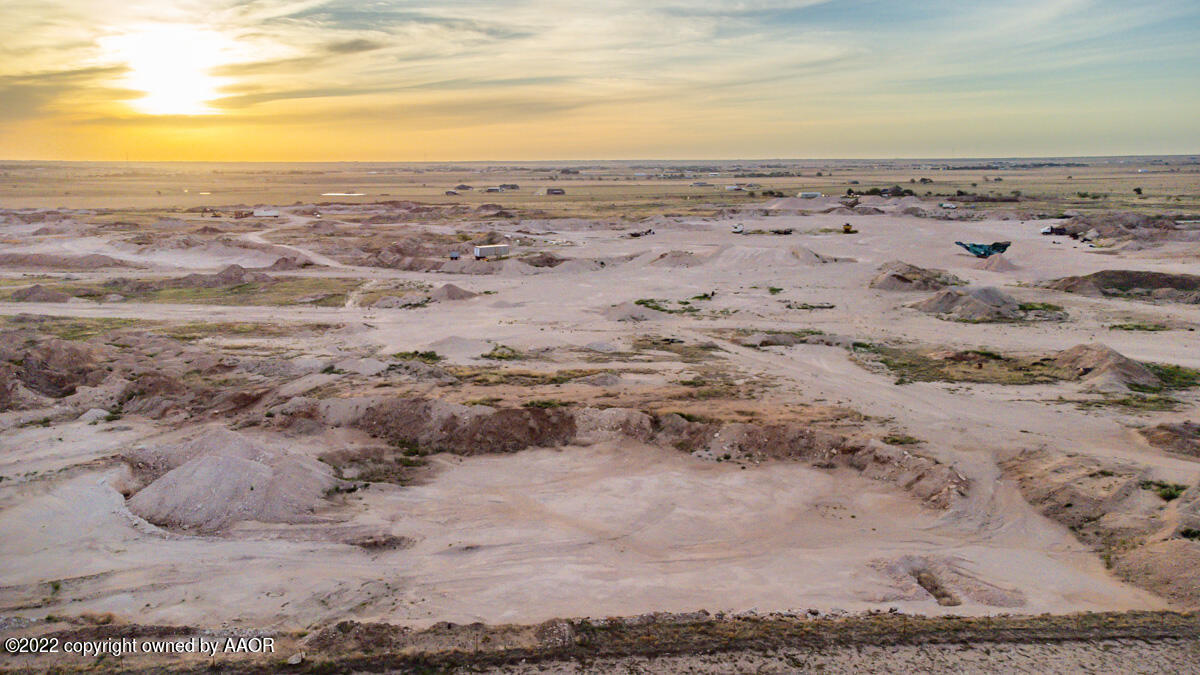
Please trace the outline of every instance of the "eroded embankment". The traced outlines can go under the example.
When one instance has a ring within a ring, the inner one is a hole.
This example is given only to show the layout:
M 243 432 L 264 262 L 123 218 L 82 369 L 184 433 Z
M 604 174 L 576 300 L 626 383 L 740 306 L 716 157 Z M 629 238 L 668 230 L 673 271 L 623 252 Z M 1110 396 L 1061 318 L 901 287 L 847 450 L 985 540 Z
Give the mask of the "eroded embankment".
M 1200 485 L 1177 484 L 1152 479 L 1147 468 L 1133 463 L 1031 451 L 1001 464 L 1004 472 L 1015 479 L 1024 497 L 1045 516 L 1068 527 L 1079 540 L 1095 547 L 1111 570 L 1125 580 L 1154 592 L 1183 607 L 1200 607 Z
M 558 446 L 573 442 L 587 442 L 616 435 L 662 445 L 708 459 L 755 461 L 774 459 L 804 460 L 820 467 L 849 466 L 870 478 L 897 484 L 934 508 L 946 508 L 967 490 L 967 480 L 952 468 L 930 458 L 872 440 L 860 440 L 811 427 L 789 424 L 766 425 L 685 420 L 680 414 L 653 415 L 629 409 L 542 409 L 536 408 L 498 409 L 487 406 L 464 406 L 431 399 L 391 399 L 368 404 L 361 415 L 348 424 L 399 446 L 413 448 L 420 452 L 446 452 L 465 455 L 515 451 L 532 446 Z
M 995 651 L 1051 648 L 1060 661 L 1078 668 L 1094 658 L 1088 647 L 1141 643 L 1151 660 L 1169 653 L 1169 662 L 1185 668 L 1189 657 L 1200 645 L 1200 617 L 1194 613 L 1140 612 L 1056 616 L 954 617 L 921 617 L 887 613 L 835 618 L 780 615 L 730 617 L 699 612 L 685 615 L 655 615 L 597 620 L 554 620 L 535 625 L 438 624 L 421 632 L 390 624 L 343 621 L 312 633 L 255 633 L 274 640 L 274 654 L 220 654 L 214 658 L 133 654 L 97 661 L 89 656 L 86 664 L 93 672 L 305 672 L 312 673 L 476 671 L 520 667 L 556 670 L 608 662 L 615 666 L 634 660 L 647 672 L 665 672 L 674 668 L 657 669 L 647 661 L 699 655 L 736 670 L 729 659 L 744 655 L 784 654 L 796 650 L 814 656 L 842 657 L 841 650 L 888 649 L 953 646 L 942 666 L 953 670 L 956 655 L 976 651 L 990 656 Z M 200 634 L 212 640 L 227 638 L 231 631 L 159 626 L 105 625 L 40 633 L 60 641 L 137 639 L 179 640 Z M 84 665 L 82 658 L 71 655 L 37 656 L 5 656 L 0 661 L 15 672 L 43 671 L 50 666 L 69 670 Z M 675 664 L 694 673 L 696 664 Z

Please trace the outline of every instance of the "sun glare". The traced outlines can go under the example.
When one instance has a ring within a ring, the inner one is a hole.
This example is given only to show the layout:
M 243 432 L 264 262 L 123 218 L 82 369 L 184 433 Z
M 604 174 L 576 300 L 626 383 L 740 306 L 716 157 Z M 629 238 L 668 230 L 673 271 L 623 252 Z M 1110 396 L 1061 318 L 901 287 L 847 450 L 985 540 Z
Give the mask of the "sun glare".
M 139 27 L 128 32 L 107 38 L 100 43 L 113 58 L 126 64 L 129 70 L 123 82 L 124 86 L 146 94 L 133 102 L 134 107 L 149 115 L 204 115 L 218 113 L 209 103 L 218 96 L 223 79 L 210 73 L 215 67 L 226 63 L 231 41 L 219 33 L 183 25 L 153 25 Z

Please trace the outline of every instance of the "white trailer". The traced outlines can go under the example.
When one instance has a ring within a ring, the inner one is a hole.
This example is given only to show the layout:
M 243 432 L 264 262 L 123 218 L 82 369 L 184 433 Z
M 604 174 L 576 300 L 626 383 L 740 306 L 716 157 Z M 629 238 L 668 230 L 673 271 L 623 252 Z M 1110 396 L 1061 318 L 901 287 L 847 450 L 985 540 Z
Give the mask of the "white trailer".
M 280 213 L 277 209 L 263 208 L 253 209 L 253 217 L 280 217 Z
M 474 247 L 474 255 L 477 260 L 496 257 L 500 257 L 508 255 L 510 251 L 510 247 L 505 244 L 497 244 L 495 245 L 483 245 Z
M 800 192 L 797 196 L 803 199 L 814 199 L 819 198 L 825 196 L 819 192 Z

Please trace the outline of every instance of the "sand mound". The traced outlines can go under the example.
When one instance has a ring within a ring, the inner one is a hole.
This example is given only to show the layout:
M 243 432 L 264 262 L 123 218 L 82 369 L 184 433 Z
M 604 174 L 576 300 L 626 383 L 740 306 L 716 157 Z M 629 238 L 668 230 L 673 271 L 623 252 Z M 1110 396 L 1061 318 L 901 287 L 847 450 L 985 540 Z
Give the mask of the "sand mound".
M 648 264 L 669 267 L 681 267 L 685 268 L 697 266 L 706 262 L 705 258 L 699 257 L 690 252 L 686 251 L 673 250 L 662 254 Z
M 965 281 L 960 278 L 940 269 L 925 269 L 900 261 L 889 261 L 879 267 L 880 273 L 869 283 L 869 287 L 883 290 L 920 291 L 940 290 L 948 286 L 965 285 Z
M 533 255 L 520 258 L 520 262 L 533 267 L 544 268 L 553 268 L 568 260 L 547 252 L 540 252 Z
M 947 288 L 930 298 L 909 306 L 924 312 L 941 315 L 947 318 L 962 321 L 980 322 L 1014 320 L 1021 318 L 1018 301 L 994 287 L 979 288 L 959 289 Z
M 602 313 L 605 318 L 614 321 L 639 322 L 653 320 L 660 317 L 660 312 L 629 302 L 625 302 L 605 309 Z
M 991 256 L 975 264 L 976 269 L 998 272 L 1004 272 L 1015 271 L 1021 268 L 1012 263 L 1002 254 Z
M 1078 345 L 1059 353 L 1054 360 L 1055 365 L 1073 371 L 1091 389 L 1101 391 L 1127 391 L 1131 385 L 1143 387 L 1160 387 L 1162 383 L 1157 376 L 1140 363 L 1122 355 L 1106 345 L 1093 344 L 1091 345 Z
M 186 444 L 127 458 L 136 472 L 150 472 L 177 464 L 131 497 L 127 504 L 132 513 L 160 526 L 202 532 L 214 532 L 241 521 L 294 523 L 316 521 L 311 514 L 326 493 L 338 483 L 328 467 L 310 458 L 293 455 L 255 443 L 233 432 L 220 430 Z
M 13 301 L 59 303 L 66 302 L 73 297 L 68 294 L 60 291 L 50 290 L 38 284 L 32 286 L 14 291 L 10 297 Z
M 443 301 L 453 301 L 469 299 L 477 296 L 478 294 L 463 289 L 453 284 L 446 284 L 431 293 L 429 297 L 434 300 Z

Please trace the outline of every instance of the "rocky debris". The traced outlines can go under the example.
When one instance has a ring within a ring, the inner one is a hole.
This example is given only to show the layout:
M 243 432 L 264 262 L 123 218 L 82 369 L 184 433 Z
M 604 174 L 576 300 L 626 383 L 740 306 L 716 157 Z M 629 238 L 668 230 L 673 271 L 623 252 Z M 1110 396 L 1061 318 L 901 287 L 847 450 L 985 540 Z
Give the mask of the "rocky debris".
M 874 560 L 870 566 L 891 580 L 893 589 L 873 600 L 880 602 L 915 601 L 926 600 L 931 597 L 943 606 L 957 606 L 962 604 L 962 597 L 987 606 L 996 607 L 1023 607 L 1026 603 L 1026 598 L 1020 590 L 1002 588 L 981 580 L 962 567 L 960 562 L 952 557 L 913 555 L 906 555 L 893 559 Z
M 143 477 L 167 469 L 133 494 L 126 503 L 131 512 L 159 526 L 206 533 L 216 532 L 240 521 L 295 523 L 317 521 L 312 512 L 328 492 L 339 484 L 328 466 L 314 460 L 254 442 L 235 432 L 214 430 L 191 442 L 162 449 L 137 451 L 125 459 Z
M 1046 288 L 1095 297 L 1109 296 L 1168 301 L 1190 304 L 1200 304 L 1200 275 L 1162 273 L 1158 272 L 1123 270 L 1106 270 L 1087 275 L 1066 277 L 1046 283 Z
M 1140 435 L 1150 444 L 1165 451 L 1187 456 L 1200 458 L 1200 423 L 1185 421 L 1178 423 L 1162 423 L 1152 427 L 1144 428 L 1139 430 Z
M 48 289 L 39 284 L 14 291 L 9 298 L 14 301 L 33 302 L 58 303 L 66 302 L 72 299 L 72 296 L 64 292 Z
M 1022 318 L 1018 301 L 998 289 L 990 287 L 975 288 L 971 287 L 965 289 L 947 288 L 928 299 L 909 305 L 923 312 L 940 315 L 945 318 L 961 321 L 978 322 L 1013 321 Z
M 922 291 L 940 290 L 948 286 L 966 285 L 966 281 L 944 270 L 936 269 L 926 269 L 897 260 L 885 263 L 879 268 L 880 274 L 869 283 L 869 287 L 883 290 Z
M 109 413 L 108 411 L 100 408 L 93 408 L 88 410 L 77 418 L 79 422 L 90 423 L 100 421 L 108 417 Z
M 1122 355 L 1106 345 L 1098 344 L 1079 345 L 1063 351 L 1054 357 L 1054 365 L 1072 371 L 1089 389 L 1100 391 L 1127 391 L 1131 386 L 1147 388 L 1157 388 L 1162 386 L 1161 380 L 1152 372 L 1142 364 Z
M 478 294 L 463 289 L 453 284 L 446 284 L 441 287 L 433 291 L 429 296 L 432 300 L 441 301 L 454 301 L 470 299 L 477 296 Z

